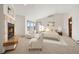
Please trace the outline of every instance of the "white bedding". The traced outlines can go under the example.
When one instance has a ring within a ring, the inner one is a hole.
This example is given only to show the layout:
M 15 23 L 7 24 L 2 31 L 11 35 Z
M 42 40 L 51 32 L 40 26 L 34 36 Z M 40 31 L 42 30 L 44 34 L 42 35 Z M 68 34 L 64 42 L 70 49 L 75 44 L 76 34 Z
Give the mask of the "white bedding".
M 49 31 L 51 32 L 43 32 L 43 37 L 46 39 L 57 40 L 59 41 L 60 39 L 60 37 L 58 33 L 54 31 Z

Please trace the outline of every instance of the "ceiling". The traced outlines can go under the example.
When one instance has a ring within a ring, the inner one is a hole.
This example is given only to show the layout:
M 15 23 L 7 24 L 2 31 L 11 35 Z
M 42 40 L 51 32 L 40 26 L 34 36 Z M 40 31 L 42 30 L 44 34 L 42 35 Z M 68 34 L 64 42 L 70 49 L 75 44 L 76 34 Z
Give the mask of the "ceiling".
M 34 20 L 38 19 L 51 15 L 58 13 L 68 13 L 74 9 L 79 8 L 79 5 L 75 4 L 25 4 L 27 5 L 21 4 L 16 4 L 14 5 L 15 9 L 15 13 L 18 15 L 26 16 L 27 19 L 31 19 Z

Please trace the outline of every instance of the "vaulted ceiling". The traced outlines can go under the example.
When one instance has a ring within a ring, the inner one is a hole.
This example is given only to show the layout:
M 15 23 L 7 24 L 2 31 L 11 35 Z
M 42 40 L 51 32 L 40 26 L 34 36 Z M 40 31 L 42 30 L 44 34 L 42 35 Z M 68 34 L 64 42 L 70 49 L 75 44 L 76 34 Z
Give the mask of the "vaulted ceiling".
M 18 15 L 21 15 L 26 16 L 27 19 L 38 19 L 51 15 L 58 13 L 68 13 L 74 9 L 75 9 L 79 8 L 79 5 L 75 4 L 26 4 L 28 5 L 20 4 L 16 4 L 14 5 L 15 9 L 15 13 Z

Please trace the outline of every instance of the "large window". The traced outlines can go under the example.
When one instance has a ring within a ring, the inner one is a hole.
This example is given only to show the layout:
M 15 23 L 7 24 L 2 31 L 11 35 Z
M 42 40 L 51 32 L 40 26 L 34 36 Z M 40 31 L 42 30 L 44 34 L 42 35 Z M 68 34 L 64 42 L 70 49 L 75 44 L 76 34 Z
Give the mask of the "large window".
M 28 20 L 27 23 L 27 31 L 34 31 L 35 29 L 35 23 L 31 21 Z

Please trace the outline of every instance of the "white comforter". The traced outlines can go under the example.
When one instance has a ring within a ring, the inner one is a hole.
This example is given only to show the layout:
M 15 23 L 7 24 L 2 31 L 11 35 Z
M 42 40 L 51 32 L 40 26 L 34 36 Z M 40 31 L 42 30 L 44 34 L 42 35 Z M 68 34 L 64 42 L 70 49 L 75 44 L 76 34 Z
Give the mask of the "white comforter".
M 49 32 L 43 32 L 43 37 L 48 39 L 52 39 L 53 40 L 54 39 L 59 40 L 60 38 L 59 34 L 57 32 L 53 31 Z

